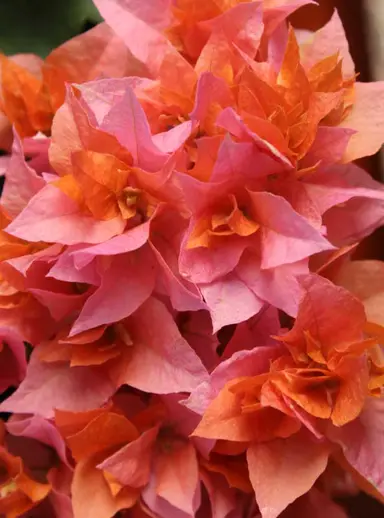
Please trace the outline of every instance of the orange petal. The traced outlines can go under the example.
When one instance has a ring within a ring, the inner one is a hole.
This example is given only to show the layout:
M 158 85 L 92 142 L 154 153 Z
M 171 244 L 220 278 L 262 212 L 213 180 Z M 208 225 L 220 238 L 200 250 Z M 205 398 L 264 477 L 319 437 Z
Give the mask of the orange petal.
M 81 430 L 73 435 L 67 436 L 67 442 L 75 459 L 78 460 L 90 457 L 98 453 L 123 444 L 130 442 L 138 437 L 138 432 L 135 426 L 129 421 L 124 416 L 110 412 L 106 412 L 97 416 L 91 421 Z
M 138 499 L 139 495 L 138 490 L 128 488 L 124 488 L 114 497 L 102 471 L 96 467 L 96 463 L 91 460 L 85 460 L 79 462 L 75 469 L 72 487 L 72 501 L 75 518 L 110 518 L 116 514 L 119 510 L 132 507 Z

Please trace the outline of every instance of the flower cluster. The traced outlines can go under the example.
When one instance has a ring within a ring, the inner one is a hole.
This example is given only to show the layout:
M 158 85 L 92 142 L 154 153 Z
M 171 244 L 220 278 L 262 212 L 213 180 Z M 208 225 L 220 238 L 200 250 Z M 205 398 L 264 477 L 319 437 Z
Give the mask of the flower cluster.
M 349 261 L 354 246 L 384 222 L 384 188 L 353 162 L 378 151 L 384 141 L 384 83 L 359 83 L 338 13 L 315 34 L 294 30 L 287 18 L 309 0 L 94 0 L 105 22 L 57 48 L 43 61 L 31 55 L 1 57 L 0 98 L 0 144 L 9 154 L 0 158 L 6 180 L 0 203 L 0 387 L 5 393 L 0 409 L 5 417 L 0 429 L 0 514 L 5 517 L 84 518 L 232 518 L 347 517 L 333 498 L 363 490 L 384 502 L 384 398 L 384 356 L 379 340 L 384 339 L 383 265 Z

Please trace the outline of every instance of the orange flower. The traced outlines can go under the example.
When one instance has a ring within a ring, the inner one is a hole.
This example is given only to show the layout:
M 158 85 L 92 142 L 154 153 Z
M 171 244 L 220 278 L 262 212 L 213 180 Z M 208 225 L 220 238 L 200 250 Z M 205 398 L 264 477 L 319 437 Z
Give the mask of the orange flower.
M 91 516 L 95 518 L 110 518 L 121 509 L 133 507 L 139 496 L 138 490 L 128 487 L 123 487 L 108 473 L 98 468 L 97 465 L 124 445 L 136 439 L 139 435 L 135 426 L 119 412 L 112 408 L 107 408 L 77 413 L 56 411 L 55 420 L 56 424 L 67 443 L 77 464 L 75 469 L 72 487 L 72 499 L 75 518 L 81 518 Z
M 112 359 L 120 357 L 126 353 L 128 347 L 134 345 L 127 328 L 126 323 L 120 322 L 109 326 L 101 326 L 81 333 L 72 337 L 67 336 L 69 329 L 63 331 L 53 340 L 41 344 L 40 349 L 40 356 L 41 360 L 46 362 L 69 361 L 71 366 L 79 366 L 100 365 L 107 362 Z
M 313 143 L 319 125 L 337 126 L 346 118 L 353 106 L 355 77 L 343 78 L 342 61 L 338 54 L 327 57 L 313 65 L 309 70 L 305 70 L 300 60 L 300 49 L 294 31 L 291 26 L 283 63 L 277 76 L 273 73 L 262 74 L 257 62 L 253 68 L 246 67 L 236 86 L 238 110 L 244 121 L 250 129 L 273 144 L 281 152 L 294 160 L 300 160 L 305 156 Z
M 187 246 L 190 249 L 198 247 L 210 247 L 215 241 L 215 239 L 234 235 L 246 237 L 255 233 L 261 226 L 248 215 L 249 211 L 243 205 L 239 208 L 239 203 L 235 195 L 230 194 L 214 207 L 210 216 L 205 216 L 198 221 L 189 238 Z M 247 201 L 246 199 L 241 201 Z
M 11 455 L 4 446 L 0 446 L 0 513 L 7 518 L 16 518 L 30 510 L 47 496 L 51 489 L 50 484 L 38 482 L 31 477 L 26 471 L 21 458 Z M 3 444 L 4 434 L 4 424 L 1 420 L 2 440 Z
M 127 220 L 137 217 L 140 221 L 149 219 L 153 213 L 157 204 L 156 198 L 139 187 L 141 178 L 144 174 L 138 169 L 133 168 L 111 155 L 89 151 L 78 151 L 73 154 L 73 174 L 65 176 L 55 182 L 56 186 L 99 220 L 106 220 L 118 217 Z
M 208 408 L 194 434 L 210 438 L 241 442 L 270 440 L 276 437 L 288 437 L 299 430 L 301 423 L 297 416 L 306 414 L 322 420 L 330 419 L 333 424 L 340 427 L 356 419 L 362 411 L 367 397 L 378 394 L 383 384 L 383 362 L 375 339 L 365 338 L 363 333 L 366 319 L 361 303 L 346 291 L 319 277 L 314 276 L 303 281 L 306 294 L 300 306 L 299 313 L 292 330 L 276 339 L 285 345 L 287 352 L 271 362 L 268 372 L 251 377 L 235 378 L 228 382 Z
M 42 79 L 41 74 L 33 73 L 3 55 L 0 55 L 1 77 L 1 97 L 0 108 L 15 127 L 20 137 L 26 137 L 35 135 L 38 132 L 49 134 L 53 116 L 53 112 L 51 107 L 48 93 L 44 86 Z
M 9 122 L 14 125 L 20 137 L 34 136 L 38 131 L 49 135 L 54 114 L 64 102 L 66 91 L 65 83 L 82 83 L 94 79 L 102 74 L 109 77 L 140 76 L 146 74 L 146 67 L 137 62 L 123 43 L 106 24 L 102 23 L 90 30 L 66 42 L 51 52 L 44 61 L 34 55 L 19 55 L 9 58 L 0 54 L 0 84 L 1 94 L 0 109 L 6 116 Z

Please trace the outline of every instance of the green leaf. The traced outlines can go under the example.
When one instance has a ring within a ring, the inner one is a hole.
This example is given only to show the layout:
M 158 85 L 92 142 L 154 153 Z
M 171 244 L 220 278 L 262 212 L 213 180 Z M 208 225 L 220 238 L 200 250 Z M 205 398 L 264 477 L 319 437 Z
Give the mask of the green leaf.
M 100 22 L 100 16 L 91 0 L 67 0 L 63 1 L 45 0 L 9 0 L 0 4 L 0 50 L 6 54 L 10 54 L 31 52 L 45 57 L 52 49 L 81 32 L 86 28 Z

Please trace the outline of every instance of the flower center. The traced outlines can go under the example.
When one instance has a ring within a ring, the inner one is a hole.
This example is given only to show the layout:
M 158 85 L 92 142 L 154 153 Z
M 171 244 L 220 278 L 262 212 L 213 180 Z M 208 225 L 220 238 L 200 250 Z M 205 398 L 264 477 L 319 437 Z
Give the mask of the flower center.
M 210 247 L 219 238 L 236 235 L 242 237 L 248 237 L 255 233 L 261 226 L 251 218 L 245 205 L 240 207 L 235 195 L 231 194 L 226 197 L 207 214 L 198 220 L 190 236 L 187 246 L 188 249 L 203 247 Z

